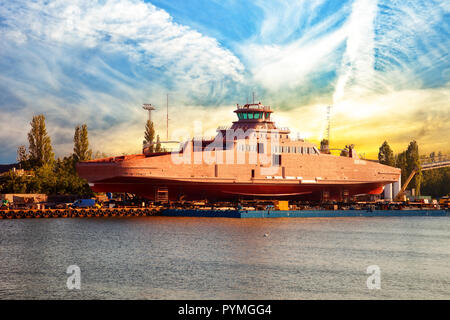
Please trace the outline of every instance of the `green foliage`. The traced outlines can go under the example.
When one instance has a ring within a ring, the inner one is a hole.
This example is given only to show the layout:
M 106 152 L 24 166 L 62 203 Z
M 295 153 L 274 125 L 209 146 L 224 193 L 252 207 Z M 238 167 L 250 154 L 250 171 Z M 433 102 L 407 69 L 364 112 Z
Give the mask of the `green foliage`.
M 89 149 L 88 134 L 87 126 L 88 125 L 84 124 L 80 127 L 81 126 L 76 126 L 75 130 L 74 139 L 74 153 L 73 155 L 76 162 L 81 161 L 90 160 L 92 156 L 92 150 Z
M 390 166 L 395 166 L 395 159 L 394 154 L 387 141 L 383 141 L 385 142 L 380 146 L 378 156 L 379 163 L 384 164 Z
M 159 135 L 157 135 L 156 145 L 155 146 L 155 150 L 153 151 L 157 152 L 161 152 L 163 151 L 161 146 L 160 139 Z
M 421 170 L 419 151 L 418 145 L 416 141 L 411 141 L 408 146 L 406 150 L 399 154 L 395 158 L 395 166 L 401 169 L 401 176 L 402 182 L 405 182 L 413 170 L 417 168 L 419 169 L 412 180 L 409 184 L 407 189 L 412 189 L 413 187 L 416 191 L 416 195 L 421 195 L 421 186 L 423 174 Z
M 9 170 L 3 177 L 2 182 L 0 185 L 0 193 L 27 193 L 28 191 L 28 187 L 30 183 L 31 179 L 27 176 L 23 176 L 19 175 L 19 173 L 13 170 Z
M 31 123 L 31 129 L 28 134 L 29 146 L 29 157 L 30 165 L 39 167 L 44 165 L 49 164 L 54 161 L 54 155 L 51 144 L 51 140 L 46 131 L 45 119 L 44 115 L 33 116 Z
M 450 168 L 439 168 L 441 169 L 428 170 L 423 172 L 423 178 L 421 186 L 422 194 L 429 195 L 435 198 L 438 198 L 446 195 L 450 195 Z
M 41 115 L 33 117 L 31 124 L 31 129 L 28 135 L 29 143 L 29 154 L 27 154 L 25 146 L 19 146 L 17 153 L 17 159 L 21 166 L 25 171 L 19 170 L 15 171 L 11 170 L 3 176 L 0 185 L 0 193 L 32 193 L 55 194 L 76 194 L 84 196 L 92 196 L 93 192 L 89 187 L 87 181 L 79 177 L 76 172 L 75 167 L 77 161 L 90 159 L 92 151 L 88 149 L 87 126 L 76 127 L 74 139 L 74 154 L 55 161 L 50 139 L 47 134 L 45 126 L 45 117 Z
M 92 158 L 95 159 L 101 159 L 108 158 L 109 156 L 109 155 L 103 152 L 97 151 L 93 154 Z
M 154 126 L 152 121 L 148 120 L 147 120 L 145 132 L 144 137 L 144 143 L 153 143 L 154 138 L 155 134 Z M 154 152 L 154 145 L 150 145 L 149 147 L 149 151 L 152 152 Z
M 55 194 L 78 194 L 84 196 L 92 196 L 93 194 L 86 181 L 78 176 L 75 169 L 75 160 L 72 156 L 61 159 L 58 158 L 55 162 L 38 167 L 36 167 L 31 170 L 23 172 L 10 170 L 4 177 L 3 181 L 0 185 L 0 193 L 32 193 Z
M 27 170 L 31 169 L 31 163 L 29 155 L 27 152 L 26 147 L 23 145 L 22 145 L 18 147 L 17 152 L 17 159 L 16 157 L 17 163 L 21 164 L 20 165 L 20 168 L 23 169 Z
M 344 149 L 341 150 L 340 156 L 349 157 L 350 157 L 350 150 L 353 150 L 354 152 L 354 144 L 349 144 L 351 145 L 346 145 Z
M 407 173 L 407 168 L 406 151 L 396 155 L 395 159 L 395 165 L 396 167 L 401 169 L 401 180 L 402 182 L 406 181 L 407 177 L 408 177 L 409 173 Z
M 420 167 L 419 154 L 418 145 L 416 141 L 411 141 L 406 151 L 406 156 L 407 168 L 408 176 L 414 169 L 418 168 L 419 170 L 415 175 L 412 181 L 411 180 L 411 185 L 415 187 L 416 192 L 416 196 L 421 194 L 420 189 L 422 178 L 421 165 Z
M 325 153 L 330 154 L 329 145 L 329 141 L 326 139 L 322 139 L 320 143 L 320 148 L 321 152 Z

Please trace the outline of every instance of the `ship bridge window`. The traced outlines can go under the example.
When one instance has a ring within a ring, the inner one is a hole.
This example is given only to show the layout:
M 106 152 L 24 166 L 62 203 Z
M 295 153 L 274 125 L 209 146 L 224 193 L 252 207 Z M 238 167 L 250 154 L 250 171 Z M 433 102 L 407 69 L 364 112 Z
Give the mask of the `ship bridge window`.
M 247 119 L 247 113 L 242 113 L 243 119 Z
M 272 164 L 275 166 L 280 166 L 281 164 L 281 154 L 273 154 L 272 157 Z
M 260 115 L 260 113 L 254 113 L 254 119 L 259 119 Z
M 248 119 L 253 119 L 253 113 L 248 113 Z

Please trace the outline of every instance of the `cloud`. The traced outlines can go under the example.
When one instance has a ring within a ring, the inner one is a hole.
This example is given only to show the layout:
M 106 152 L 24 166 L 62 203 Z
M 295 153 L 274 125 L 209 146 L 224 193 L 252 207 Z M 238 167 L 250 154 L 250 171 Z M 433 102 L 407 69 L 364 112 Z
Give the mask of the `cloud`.
M 353 94 L 359 95 L 364 94 L 363 88 L 370 87 L 374 74 L 374 22 L 377 12 L 377 2 L 373 0 L 358 0 L 353 3 L 352 10 L 348 21 L 345 26 L 346 42 L 346 47 L 339 72 L 339 77 L 337 80 L 335 91 L 333 95 L 333 102 L 335 103 L 343 98 L 345 94 L 345 90 L 347 86 L 356 85 L 357 90 Z
M 0 110 L 2 119 L 7 119 L 0 128 L 0 162 L 14 161 L 17 145 L 26 144 L 26 135 L 32 115 L 44 112 L 48 120 L 47 126 L 53 140 L 57 155 L 71 153 L 73 129 L 76 124 L 88 123 L 92 148 L 110 153 L 136 152 L 140 147 L 146 115 L 140 107 L 142 103 L 153 103 L 157 108 L 154 117 L 158 133 L 165 138 L 165 93 L 169 93 L 171 132 L 192 132 L 191 123 L 202 120 L 206 135 L 213 134 L 216 127 L 234 121 L 233 104 L 243 102 L 255 91 L 256 99 L 275 108 L 274 119 L 316 142 L 324 135 L 326 124 L 326 105 L 332 104 L 332 143 L 341 146 L 355 142 L 359 151 L 374 155 L 385 137 L 396 151 L 413 139 L 418 139 L 423 151 L 433 148 L 447 152 L 448 123 L 450 70 L 449 54 L 450 40 L 450 7 L 446 1 L 328 0 L 231 2 L 205 5 L 200 1 L 193 5 L 184 4 L 180 11 L 167 3 L 165 11 L 141 0 L 67 1 L 19 1 L 0 2 Z M 186 21 L 195 28 L 184 25 L 179 22 Z M 205 34 L 212 34 L 225 43 Z
M 101 132 L 109 132 L 109 141 L 119 141 L 125 130 L 138 133 L 138 129 L 126 130 L 126 126 L 140 126 L 143 115 L 140 105 L 145 102 L 159 103 L 168 91 L 186 106 L 204 101 L 220 104 L 227 100 L 233 87 L 242 82 L 244 67 L 238 58 L 212 38 L 205 36 L 190 28 L 176 23 L 168 13 L 151 4 L 136 0 L 119 0 L 97 1 L 79 0 L 70 2 L 56 0 L 52 1 L 9 1 L 0 3 L 0 71 L 0 92 L 4 92 L 0 105 L 3 119 L 28 119 L 24 121 L 4 123 L 0 131 L 0 148 L 11 150 L 7 156 L 2 153 L 1 159 L 13 159 L 16 145 L 26 144 L 27 123 L 34 114 L 43 113 L 47 116 L 49 133 L 64 134 L 65 139 L 55 138 L 53 142 L 59 156 L 71 151 L 70 143 L 73 127 L 80 123 L 88 123 L 93 142 L 98 140 L 93 135 L 105 136 Z M 116 150 L 123 148 L 129 153 L 126 143 L 115 143 Z M 24 124 L 20 131 L 14 130 L 18 123 Z M 100 149 L 103 143 L 99 142 L 92 147 Z

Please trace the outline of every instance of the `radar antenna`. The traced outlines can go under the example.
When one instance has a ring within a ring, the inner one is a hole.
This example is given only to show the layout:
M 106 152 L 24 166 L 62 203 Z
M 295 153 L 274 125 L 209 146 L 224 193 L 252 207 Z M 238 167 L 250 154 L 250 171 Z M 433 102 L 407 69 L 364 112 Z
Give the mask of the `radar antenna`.
M 143 104 L 143 109 L 148 111 L 148 119 L 151 123 L 151 111 L 156 110 L 155 107 L 150 104 Z

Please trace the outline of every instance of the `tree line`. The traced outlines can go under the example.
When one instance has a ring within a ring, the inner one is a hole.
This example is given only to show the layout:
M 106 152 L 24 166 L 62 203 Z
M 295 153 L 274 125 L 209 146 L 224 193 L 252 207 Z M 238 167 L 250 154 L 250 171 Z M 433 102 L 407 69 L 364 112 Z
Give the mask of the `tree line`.
M 32 193 L 55 194 L 75 194 L 86 197 L 90 197 L 94 195 L 86 180 L 79 177 L 76 171 L 76 165 L 79 161 L 83 161 L 100 158 L 106 158 L 107 155 L 97 151 L 94 155 L 89 146 L 88 129 L 86 124 L 78 125 L 75 128 L 73 140 L 73 153 L 62 158 L 55 159 L 50 137 L 46 129 L 45 116 L 41 114 L 33 117 L 30 123 L 31 128 L 28 134 L 28 148 L 24 145 L 19 146 L 17 150 L 17 160 L 20 169 L 25 171 L 10 170 L 3 176 L 0 182 L 0 193 Z M 144 144 L 150 144 L 149 148 L 151 152 L 159 152 L 164 151 L 161 145 L 159 135 L 155 138 L 155 132 L 153 123 L 149 119 L 146 124 L 144 135 Z
M 50 137 L 46 129 L 45 120 L 45 115 L 36 115 L 30 123 L 31 128 L 28 134 L 28 139 L 29 145 L 27 150 L 25 145 L 19 146 L 17 150 L 17 160 L 20 169 L 25 171 L 10 170 L 6 173 L 0 184 L 0 193 L 32 193 L 55 194 L 77 194 L 83 196 L 93 196 L 93 192 L 89 187 L 87 181 L 79 177 L 76 172 L 76 163 L 80 161 L 89 160 L 92 158 L 92 151 L 89 147 L 87 124 L 75 126 L 73 153 L 71 155 L 55 159 Z M 102 156 L 99 152 L 97 155 Z
M 450 194 L 450 168 L 442 168 L 429 170 L 421 172 L 421 159 L 428 157 L 426 156 L 419 156 L 419 148 L 416 141 L 411 141 L 405 150 L 395 155 L 393 151 L 386 140 L 383 143 L 379 148 L 378 159 L 380 163 L 399 168 L 401 169 L 401 180 L 403 184 L 407 179 L 413 170 L 419 169 L 407 187 L 410 191 L 414 187 L 417 196 L 423 194 L 438 198 Z M 429 158 L 438 160 L 442 156 L 442 152 L 432 152 L 429 156 Z

